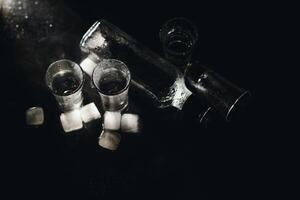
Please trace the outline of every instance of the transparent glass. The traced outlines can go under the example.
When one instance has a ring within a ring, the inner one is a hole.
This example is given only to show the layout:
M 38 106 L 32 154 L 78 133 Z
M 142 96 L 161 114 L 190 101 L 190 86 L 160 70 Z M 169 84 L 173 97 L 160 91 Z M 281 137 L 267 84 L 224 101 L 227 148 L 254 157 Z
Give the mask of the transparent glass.
M 123 110 L 127 107 L 128 103 L 128 91 L 131 78 L 130 72 L 126 65 L 122 62 L 118 60 L 112 59 L 104 59 L 97 65 L 93 72 L 92 79 L 94 84 L 97 89 L 101 99 L 102 105 L 104 111 L 114 111 Z
M 166 59 L 173 63 L 173 64 L 183 66 L 189 62 L 190 62 L 192 54 L 198 39 L 198 32 L 196 26 L 191 22 L 187 19 L 183 18 L 174 18 L 167 21 L 162 27 L 160 31 L 159 36 L 163 46 L 163 49 Z
M 83 100 L 82 92 L 83 82 L 83 74 L 82 70 L 79 65 L 72 61 L 67 59 L 63 59 L 55 62 L 51 64 L 48 68 L 46 72 L 46 76 L 45 77 L 47 86 L 55 97 L 62 112 L 64 112 L 73 110 L 81 107 Z

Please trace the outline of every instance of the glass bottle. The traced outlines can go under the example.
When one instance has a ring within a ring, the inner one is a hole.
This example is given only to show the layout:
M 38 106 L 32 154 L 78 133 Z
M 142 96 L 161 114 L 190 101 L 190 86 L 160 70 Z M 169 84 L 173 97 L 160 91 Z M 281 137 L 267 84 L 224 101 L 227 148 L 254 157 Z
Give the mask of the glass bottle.
M 132 76 L 131 86 L 133 91 L 132 94 L 136 96 L 141 97 L 159 110 L 171 110 L 172 114 L 174 109 L 176 113 L 183 109 L 186 102 L 192 97 L 192 92 L 186 88 L 184 81 L 184 75 L 178 68 L 149 49 L 144 46 L 114 25 L 105 20 L 101 20 L 94 23 L 81 39 L 80 46 L 84 58 L 80 65 L 87 74 L 91 75 L 92 72 L 97 63 L 104 59 L 111 58 L 123 61 L 128 67 Z M 202 110 L 196 109 L 199 113 L 207 114 L 207 109 Z M 196 103 L 200 104 L 203 102 L 199 101 Z

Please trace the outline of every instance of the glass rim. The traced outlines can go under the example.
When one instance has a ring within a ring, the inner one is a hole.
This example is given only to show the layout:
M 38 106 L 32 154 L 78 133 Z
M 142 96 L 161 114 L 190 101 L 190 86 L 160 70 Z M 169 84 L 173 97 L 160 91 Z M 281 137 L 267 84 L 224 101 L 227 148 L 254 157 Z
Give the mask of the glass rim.
M 60 59 L 58 60 L 57 60 L 51 63 L 47 69 L 45 75 L 45 82 L 48 89 L 49 90 L 55 95 L 58 96 L 69 96 L 74 94 L 78 91 L 83 87 L 84 79 L 84 73 L 81 67 L 80 66 L 80 65 L 73 61 L 68 59 Z M 67 62 L 69 64 L 73 64 L 74 67 L 78 67 L 82 76 L 82 78 L 80 78 L 80 83 L 78 87 L 69 94 L 65 95 L 61 95 L 54 92 L 54 90 L 50 87 L 48 83 L 49 83 L 47 79 L 47 75 L 49 72 L 50 68 L 57 64 L 58 63 L 60 62 Z
M 174 21 L 183 21 L 189 25 L 193 30 L 193 31 L 195 38 L 194 44 L 197 43 L 199 36 L 198 30 L 197 26 L 193 23 L 194 22 L 188 19 L 189 18 L 181 17 L 175 17 L 170 19 L 169 19 L 164 23 L 163 24 L 161 27 L 160 31 L 159 32 L 159 37 L 162 42 L 166 42 L 165 41 L 163 38 L 162 34 L 167 31 L 167 26 Z
M 128 89 L 131 81 L 131 74 L 129 69 L 126 64 L 122 61 L 117 59 L 104 59 L 98 64 L 97 65 L 93 71 L 92 76 L 92 82 L 93 84 L 96 88 L 99 93 L 101 93 L 101 95 L 108 96 L 114 96 L 118 95 L 122 93 Z M 110 94 L 106 94 L 101 91 L 98 85 L 98 84 L 95 83 L 94 75 L 96 71 L 97 68 L 101 67 L 100 64 L 101 62 L 105 62 L 103 61 L 113 61 L 117 62 L 123 66 L 128 72 L 128 76 L 130 77 L 126 78 L 126 86 L 122 89 L 116 93 Z

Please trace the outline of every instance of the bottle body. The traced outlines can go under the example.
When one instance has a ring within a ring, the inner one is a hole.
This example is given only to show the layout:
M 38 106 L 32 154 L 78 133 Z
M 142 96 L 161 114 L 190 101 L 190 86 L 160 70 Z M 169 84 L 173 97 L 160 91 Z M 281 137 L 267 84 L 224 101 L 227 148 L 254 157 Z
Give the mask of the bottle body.
M 128 67 L 132 76 L 131 84 L 136 93 L 143 96 L 152 103 L 151 104 L 158 108 L 174 107 L 181 110 L 185 102 L 192 93 L 185 86 L 183 73 L 170 63 L 142 45 L 130 36 L 113 25 L 104 20 L 96 22 L 84 35 L 80 43 L 80 47 L 85 56 L 93 57 L 95 62 L 99 62 L 100 60 L 109 58 L 116 59 L 123 61 Z

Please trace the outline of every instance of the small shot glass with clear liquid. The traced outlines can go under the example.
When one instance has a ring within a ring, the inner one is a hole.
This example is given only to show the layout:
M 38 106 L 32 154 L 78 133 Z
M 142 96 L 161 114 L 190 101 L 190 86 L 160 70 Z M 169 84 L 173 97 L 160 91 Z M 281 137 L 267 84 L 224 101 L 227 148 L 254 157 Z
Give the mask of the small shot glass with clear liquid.
M 128 103 L 128 91 L 131 78 L 130 72 L 126 65 L 121 61 L 113 59 L 104 59 L 97 65 L 93 72 L 92 79 L 94 84 L 97 89 L 101 99 L 103 111 L 123 111 L 127 107 Z
M 46 78 L 46 83 L 48 87 L 52 93 L 55 97 L 62 112 L 65 112 L 77 109 L 82 106 L 83 98 L 82 94 L 83 80 L 83 72 L 79 65 L 72 61 L 67 59 L 63 59 L 55 62 L 50 65 L 47 70 L 45 80 Z
M 169 20 L 164 24 L 160 30 L 159 34 L 160 40 L 162 43 L 165 58 L 175 65 L 180 66 L 188 64 L 191 60 L 192 53 L 198 40 L 198 31 L 195 25 L 186 18 L 174 18 Z

